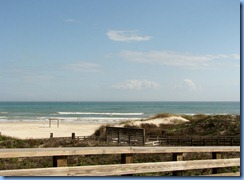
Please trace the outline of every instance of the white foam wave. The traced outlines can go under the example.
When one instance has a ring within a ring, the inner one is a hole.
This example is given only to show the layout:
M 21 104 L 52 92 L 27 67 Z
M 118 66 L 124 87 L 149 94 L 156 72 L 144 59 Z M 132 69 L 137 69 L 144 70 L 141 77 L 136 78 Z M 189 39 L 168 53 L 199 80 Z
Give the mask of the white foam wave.
M 42 120 L 50 120 L 48 119 L 60 120 L 68 122 L 72 122 L 89 123 L 109 123 L 125 121 L 130 120 L 139 120 L 142 118 L 131 118 L 119 117 L 113 118 L 115 117 L 40 117 L 37 119 Z
M 71 114 L 76 115 L 74 114 L 79 115 L 77 114 L 82 115 L 101 115 L 116 116 L 134 116 L 143 115 L 143 113 L 108 113 L 92 112 L 58 112 L 58 114 L 65 115 L 73 115 Z
M 142 118 L 122 118 L 106 117 L 39 117 L 36 119 L 43 120 L 53 119 L 66 120 L 137 120 Z

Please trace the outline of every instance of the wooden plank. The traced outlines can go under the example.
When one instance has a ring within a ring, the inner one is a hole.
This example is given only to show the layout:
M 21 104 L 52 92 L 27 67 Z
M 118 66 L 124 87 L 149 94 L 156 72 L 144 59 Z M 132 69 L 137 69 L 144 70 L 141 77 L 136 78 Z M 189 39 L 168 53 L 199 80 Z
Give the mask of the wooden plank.
M 162 141 L 167 142 L 167 144 L 175 145 L 179 145 L 179 143 L 180 141 L 182 145 L 190 145 L 186 142 L 190 141 L 189 142 L 193 141 L 195 142 L 194 145 L 212 145 L 210 146 L 217 145 L 240 145 L 240 138 L 234 136 L 230 136 L 216 137 L 217 136 L 211 137 L 206 137 L 202 136 L 194 137 L 181 137 L 171 136 L 173 137 L 167 136 L 169 137 L 161 136 L 147 136 L 147 140 L 150 141 L 154 141 L 158 140 Z
M 133 154 L 121 154 L 121 164 L 124 164 L 133 163 Z M 125 174 L 125 176 L 133 176 L 133 174 Z
M 216 174 L 202 175 L 199 176 L 227 176 L 225 177 L 232 176 L 240 176 L 240 172 L 235 172 L 233 173 L 220 173 Z
M 240 146 L 220 146 L 198 147 L 194 147 L 190 146 L 190 147 L 186 146 L 182 147 L 143 147 L 145 146 L 139 147 L 130 147 L 126 146 L 128 147 L 77 147 L 55 148 L 32 148 L 4 149 L 0 149 L 0 158 L 6 158 L 25 157 L 48 156 L 61 156 L 78 155 L 82 155 L 105 154 L 135 154 L 144 153 L 142 154 L 149 153 L 177 153 L 200 152 L 240 152 Z
M 183 153 L 173 153 L 172 157 L 173 161 L 183 161 Z M 182 176 L 183 174 L 183 172 L 181 171 L 174 171 L 173 174 L 173 176 Z
M 66 167 L 67 165 L 67 156 L 53 156 L 53 167 Z
M 132 174 L 142 173 L 163 172 L 185 170 L 202 169 L 218 167 L 223 167 L 240 166 L 240 158 L 234 158 L 232 159 L 228 159 L 206 160 L 184 161 L 168 162 L 143 163 L 127 164 L 105 165 L 83 166 L 70 167 L 48 168 L 29 169 L 13 170 L 6 170 L 0 171 L 0 176 L 109 176 L 113 175 Z
M 133 163 L 133 154 L 121 154 L 121 164 L 124 164 Z
M 198 152 L 240 152 L 240 146 L 216 146 L 202 147 L 198 146 L 198 147 L 187 146 L 181 147 L 183 146 L 179 146 L 177 147 L 132 147 L 131 149 L 131 153 L 181 153 Z
M 212 152 L 212 159 L 221 159 L 221 153 L 217 152 Z M 217 174 L 218 172 L 218 168 L 213 168 L 212 170 L 212 174 Z

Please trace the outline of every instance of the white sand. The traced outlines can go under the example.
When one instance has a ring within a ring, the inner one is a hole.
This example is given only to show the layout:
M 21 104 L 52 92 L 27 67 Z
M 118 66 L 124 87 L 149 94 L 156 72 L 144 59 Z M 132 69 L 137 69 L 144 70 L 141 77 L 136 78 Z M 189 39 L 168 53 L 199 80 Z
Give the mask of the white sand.
M 5 122 L 0 122 L 0 131 L 2 135 L 4 135 L 18 138 L 22 139 L 33 138 L 48 138 L 50 137 L 50 133 L 53 133 L 53 137 L 71 137 L 71 133 L 75 133 L 76 136 L 88 136 L 93 134 L 102 124 L 89 124 L 77 123 L 67 122 L 60 120 L 59 127 L 57 127 L 57 121 L 52 121 L 51 127 L 49 127 L 49 121 L 47 120 L 45 121 L 35 121 L 23 122 L 19 121 Z M 150 123 L 154 124 L 158 126 L 160 124 L 176 124 L 188 122 L 190 121 L 186 119 L 179 116 L 171 116 L 171 117 L 142 120 L 132 120 L 129 124 L 127 121 L 127 124 L 136 125 L 140 126 L 139 125 L 143 123 Z M 122 125 L 120 124 L 114 124 L 114 126 L 118 126 L 122 127 Z
M 176 124 L 188 122 L 190 121 L 180 116 L 170 116 L 172 117 L 160 118 L 150 119 L 146 120 L 132 121 L 131 124 L 135 125 L 139 125 L 145 123 L 154 124 L 158 126 L 160 125 L 158 124 Z
M 60 121 L 59 127 L 57 127 L 57 122 L 55 121 L 52 122 L 51 127 L 49 127 L 49 123 L 48 121 L 28 122 L 21 122 L 17 121 L 19 122 L 0 122 L 0 131 L 2 135 L 4 135 L 23 139 L 30 138 L 48 138 L 50 137 L 50 133 L 53 133 L 53 137 L 71 137 L 72 132 L 73 134 L 74 132 L 76 136 L 88 136 L 94 133 L 96 129 L 100 127 L 102 125 L 100 124 L 90 124 L 74 123 L 68 122 L 70 123 Z

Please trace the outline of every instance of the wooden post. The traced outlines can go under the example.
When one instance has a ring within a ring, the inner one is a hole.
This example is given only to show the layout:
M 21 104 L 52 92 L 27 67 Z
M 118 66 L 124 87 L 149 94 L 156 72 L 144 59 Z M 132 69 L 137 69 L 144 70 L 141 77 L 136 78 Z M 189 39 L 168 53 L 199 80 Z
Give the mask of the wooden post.
M 124 164 L 133 163 L 133 154 L 121 154 L 121 164 Z M 127 174 L 125 175 L 121 175 L 124 176 L 133 176 L 133 174 Z
M 145 146 L 145 129 L 143 129 L 143 146 Z
M 203 146 L 206 146 L 206 141 L 204 137 L 203 142 Z
M 182 145 L 182 141 L 180 137 L 178 137 L 178 141 L 180 146 Z
M 173 161 L 183 161 L 183 153 L 173 153 Z M 175 176 L 183 176 L 183 172 L 181 171 L 173 171 L 172 175 Z
M 217 136 L 216 141 L 216 146 L 219 146 L 219 138 Z
M 67 166 L 67 156 L 53 156 L 53 167 L 63 167 Z
M 221 159 L 221 153 L 219 152 L 212 152 L 212 159 Z M 218 172 L 218 168 L 213 168 L 212 170 L 212 174 L 217 174 Z
M 131 131 L 129 131 L 128 136 L 128 145 L 131 146 Z
M 118 145 L 120 145 L 120 131 L 118 129 L 118 136 L 117 134 L 118 138 Z
M 50 133 L 50 138 L 53 138 L 53 133 Z
M 72 140 L 75 140 L 75 133 L 73 133 L 71 134 Z
M 59 118 L 57 121 L 57 127 L 59 127 Z

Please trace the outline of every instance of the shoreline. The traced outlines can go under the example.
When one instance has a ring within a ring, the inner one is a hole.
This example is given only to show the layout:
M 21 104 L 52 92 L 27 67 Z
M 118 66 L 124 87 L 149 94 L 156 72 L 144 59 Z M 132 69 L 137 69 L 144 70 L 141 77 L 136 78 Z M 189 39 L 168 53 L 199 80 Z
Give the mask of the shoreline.
M 71 122 L 60 119 L 58 127 L 58 119 L 52 119 L 55 121 L 51 121 L 51 127 L 49 127 L 49 120 L 29 121 L 19 121 L 15 120 L 5 121 L 0 121 L 0 131 L 1 135 L 7 136 L 20 139 L 35 139 L 50 138 L 50 133 L 53 133 L 53 137 L 71 137 L 72 132 L 77 136 L 89 136 L 93 134 L 100 126 L 104 125 L 108 125 L 122 127 L 126 124 L 131 125 L 139 126 L 144 123 L 153 124 L 157 126 L 161 124 L 175 124 L 188 123 L 190 119 L 184 116 L 173 114 L 160 114 L 162 115 L 155 116 L 151 118 L 136 120 L 131 119 L 128 121 L 108 123 L 102 122 L 98 123 L 92 122 L 73 121 Z M 239 115 L 221 115 L 224 116 L 241 116 Z
M 53 133 L 53 137 L 71 137 L 71 134 L 74 133 L 78 136 L 89 136 L 93 134 L 97 128 L 99 128 L 102 124 L 81 123 L 65 122 L 60 121 L 59 126 L 58 128 L 57 126 L 57 122 L 52 122 L 51 127 L 49 127 L 49 122 L 47 121 L 30 121 L 26 122 L 16 121 L 11 121 L 7 122 L 0 122 L 0 129 L 1 135 L 22 139 L 33 139 L 50 138 L 50 133 Z

